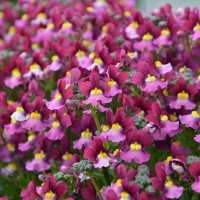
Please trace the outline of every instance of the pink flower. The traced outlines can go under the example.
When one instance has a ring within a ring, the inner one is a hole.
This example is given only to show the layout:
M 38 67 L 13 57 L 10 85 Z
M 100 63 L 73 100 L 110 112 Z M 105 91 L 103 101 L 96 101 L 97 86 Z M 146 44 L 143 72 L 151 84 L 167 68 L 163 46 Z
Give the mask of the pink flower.
M 92 147 L 88 148 L 85 149 L 83 157 L 89 160 L 94 162 L 94 167 L 97 168 L 108 167 L 112 161 L 112 160 L 109 155 L 108 151 L 103 147 L 103 144 L 101 140 L 99 139 L 94 139 L 92 143 Z
M 200 162 L 195 162 L 190 165 L 188 171 L 189 169 L 189 172 L 191 175 L 195 180 L 191 186 L 194 191 L 198 193 L 200 193 Z
M 152 136 L 142 130 L 137 130 L 135 127 L 133 130 L 128 132 L 127 135 L 126 143 L 122 145 L 122 151 L 120 152 L 120 156 L 122 160 L 124 160 L 129 163 L 130 163 L 133 159 L 136 163 L 141 164 L 148 161 L 150 159 L 150 155 L 145 149 L 145 147 L 147 147 L 151 145 L 153 141 L 153 140 Z

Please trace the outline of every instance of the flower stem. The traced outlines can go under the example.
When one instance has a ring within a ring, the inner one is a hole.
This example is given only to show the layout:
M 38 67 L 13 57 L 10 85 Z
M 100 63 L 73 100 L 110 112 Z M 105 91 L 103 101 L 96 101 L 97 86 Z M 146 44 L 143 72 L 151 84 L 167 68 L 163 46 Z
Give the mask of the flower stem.
M 0 137 L 2 141 L 4 146 L 6 146 L 6 142 L 3 136 L 3 132 L 4 131 L 0 130 Z
M 97 192 L 99 199 L 99 200 L 103 200 L 101 193 L 97 184 L 92 176 L 89 176 L 91 181 Z
M 95 121 L 99 134 L 102 132 L 101 126 L 97 115 L 96 112 L 95 108 L 93 106 L 89 105 L 89 108 Z

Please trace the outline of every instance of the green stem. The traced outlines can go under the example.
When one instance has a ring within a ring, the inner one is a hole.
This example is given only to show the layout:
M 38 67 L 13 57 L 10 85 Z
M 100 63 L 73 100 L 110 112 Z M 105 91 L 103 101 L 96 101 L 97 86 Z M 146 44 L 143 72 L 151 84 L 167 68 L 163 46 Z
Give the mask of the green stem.
M 90 105 L 89 104 L 89 108 L 95 121 L 99 134 L 102 132 L 101 126 L 97 115 L 94 107 Z
M 99 199 L 99 200 L 103 200 L 101 193 L 98 186 L 95 181 L 93 177 L 91 176 L 90 175 L 90 179 L 97 192 Z
M 113 177 L 113 181 L 116 182 L 117 180 L 117 178 L 115 170 L 114 169 L 112 170 L 111 171 Z
M 4 131 L 0 130 L 0 137 L 2 141 L 4 146 L 6 146 L 6 142 L 4 137 L 3 136 L 3 132 Z

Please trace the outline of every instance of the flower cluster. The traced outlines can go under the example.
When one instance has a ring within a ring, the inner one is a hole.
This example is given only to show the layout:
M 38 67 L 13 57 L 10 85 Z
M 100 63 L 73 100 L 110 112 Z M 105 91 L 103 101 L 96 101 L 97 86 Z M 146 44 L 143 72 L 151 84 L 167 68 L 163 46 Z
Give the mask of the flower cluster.
M 187 8 L 173 11 L 169 4 L 152 12 L 150 17 L 144 17 L 141 12 L 135 9 L 133 0 L 120 1 L 110 0 L 90 0 L 86 1 L 74 0 L 63 1 L 59 0 L 19 0 L 15 6 L 5 1 L 1 2 L 0 11 L 0 99 L 1 103 L 0 114 L 0 195 L 5 196 L 0 199 L 16 199 L 20 196 L 22 200 L 73 200 L 77 199 L 92 200 L 141 200 L 186 199 L 199 199 L 200 185 L 200 63 L 199 57 L 200 49 L 200 10 Z

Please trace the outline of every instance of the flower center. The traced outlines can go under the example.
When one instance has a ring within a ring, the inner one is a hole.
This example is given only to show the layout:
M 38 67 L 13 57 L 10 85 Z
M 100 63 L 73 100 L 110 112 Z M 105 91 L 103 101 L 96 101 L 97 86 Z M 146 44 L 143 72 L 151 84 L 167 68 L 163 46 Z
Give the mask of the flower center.
M 169 187 L 173 186 L 173 182 L 171 181 L 169 177 L 166 177 L 165 186 Z
M 52 23 L 48 23 L 47 26 L 47 28 L 54 28 L 54 24 Z
M 180 68 L 179 71 L 180 73 L 184 73 L 187 68 L 188 67 L 184 66 Z
M 103 131 L 105 131 L 109 130 L 109 126 L 108 125 L 104 125 L 102 128 Z
M 7 167 L 12 170 L 17 170 L 17 166 L 13 163 L 9 163 Z
M 66 84 L 65 89 L 68 89 L 69 88 L 71 84 Z
M 145 33 L 147 34 L 143 35 L 143 40 L 150 41 L 154 38 L 153 37 L 150 33 Z
M 36 111 L 31 113 L 31 118 L 37 119 L 41 118 L 41 114 Z
M 107 84 L 111 87 L 112 87 L 117 83 L 111 79 L 110 82 L 109 80 Z
M 147 82 L 152 82 L 156 80 L 156 77 L 155 76 L 151 76 L 149 73 L 146 79 Z
M 75 56 L 77 57 L 81 57 L 85 56 L 85 52 L 81 50 L 79 50 L 76 54 Z
M 53 122 L 52 125 L 53 128 L 58 128 L 60 125 L 59 121 L 57 120 Z
M 120 151 L 120 149 L 116 149 L 113 153 L 115 155 L 117 155 Z
M 159 61 L 156 61 L 155 63 L 156 67 L 161 67 L 162 65 L 163 64 Z
M 103 159 L 107 157 L 107 154 L 106 153 L 101 151 L 98 155 L 98 159 L 99 158 Z
M 13 124 L 17 122 L 18 121 L 14 118 L 11 118 L 11 123 Z
M 81 137 L 86 138 L 91 138 L 92 137 L 92 133 L 88 130 L 90 129 L 87 129 L 81 133 Z
M 94 9 L 91 7 L 86 7 L 87 12 L 93 12 Z
M 9 33 L 9 35 L 14 35 L 16 31 L 16 28 L 13 26 L 11 26 L 8 31 Z
M 200 24 L 198 22 L 194 28 L 195 31 L 199 31 L 200 29 Z
M 60 99 L 62 97 L 60 93 L 56 93 L 54 97 L 54 99 Z
M 178 95 L 177 95 L 179 99 L 188 99 L 189 96 L 188 93 L 187 93 L 184 91 L 180 92 L 182 93 L 178 93 Z
M 142 148 L 141 144 L 137 143 L 139 142 L 135 142 L 130 145 L 131 150 L 136 151 L 140 150 Z
M 43 151 L 40 152 L 35 154 L 35 159 L 40 159 L 41 160 L 45 158 L 45 155 Z
M 62 156 L 63 160 L 67 160 L 72 159 L 73 155 L 71 153 L 67 152 Z
M 116 182 L 116 184 L 119 188 L 122 184 L 122 179 L 118 179 Z
M 125 11 L 124 14 L 125 17 L 130 17 L 131 16 L 131 12 L 129 11 Z
M 17 106 L 19 107 L 16 107 L 16 111 L 21 112 L 25 111 L 24 110 L 21 106 Z
M 45 199 L 49 199 L 50 200 L 54 199 L 56 195 L 51 191 L 49 191 L 49 192 L 45 194 Z
M 101 58 L 95 58 L 94 61 L 95 64 L 102 64 L 102 62 Z
M 120 200 L 128 200 L 129 198 L 129 194 L 127 192 L 123 191 L 124 192 L 121 192 L 120 196 L 121 196 Z
M 167 121 L 168 120 L 168 116 L 166 115 L 161 115 L 160 119 L 162 120 L 160 121 Z
M 39 65 L 35 63 L 30 66 L 30 71 L 38 70 L 39 69 Z
M 53 55 L 51 59 L 53 61 L 57 60 L 59 57 L 57 55 Z
M 28 141 L 33 141 L 31 140 L 35 139 L 35 134 L 32 134 L 28 136 Z
M 6 145 L 10 152 L 11 151 L 15 151 L 15 147 L 14 144 L 10 143 L 9 143 Z
M 18 68 L 16 68 L 11 71 L 13 72 L 11 72 L 13 77 L 17 78 L 21 76 L 21 73 Z
M 71 77 L 71 73 L 72 72 L 68 71 L 66 72 L 66 76 Z
M 196 111 L 192 111 L 191 115 L 195 118 L 200 118 L 200 114 Z
M 99 95 L 103 93 L 101 89 L 97 88 L 93 89 L 90 93 L 92 95 Z
M 69 22 L 66 22 L 62 24 L 62 28 L 71 28 L 72 26 L 73 25 Z
M 44 13 L 39 13 L 37 16 L 38 19 L 46 19 L 46 14 Z
M 138 27 L 138 23 L 137 22 L 133 22 L 130 24 L 131 28 L 137 29 L 136 28 Z
M 177 117 L 175 113 L 170 115 L 170 120 L 172 121 L 176 121 L 177 119 Z
M 39 47 L 40 47 L 38 43 L 33 43 L 31 46 L 33 50 L 39 49 Z
M 167 164 L 168 163 L 172 160 L 172 156 L 168 156 L 166 160 Z
M 164 29 L 160 32 L 162 33 L 160 34 L 164 36 L 169 34 L 170 33 L 168 29 Z
M 105 25 L 102 27 L 102 31 L 107 31 L 108 29 L 107 25 Z
M 119 123 L 114 123 L 116 124 L 113 124 L 111 128 L 116 131 L 120 130 L 121 129 L 121 125 L 120 127 Z

